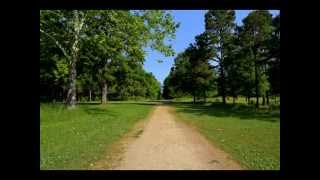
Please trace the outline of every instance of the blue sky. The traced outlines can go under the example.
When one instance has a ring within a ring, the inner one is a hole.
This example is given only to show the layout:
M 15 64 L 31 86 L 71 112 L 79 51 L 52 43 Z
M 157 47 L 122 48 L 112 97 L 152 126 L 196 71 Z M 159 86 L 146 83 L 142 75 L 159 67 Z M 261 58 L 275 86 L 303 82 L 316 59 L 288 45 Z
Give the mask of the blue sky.
M 175 51 L 176 55 L 181 52 L 185 50 L 189 45 L 189 44 L 194 42 L 195 36 L 200 34 L 200 33 L 204 32 L 205 27 L 204 20 L 204 16 L 207 10 L 174 10 L 173 13 L 174 19 L 176 22 L 180 22 L 180 26 L 177 30 L 175 39 L 171 41 L 171 43 Z M 163 81 L 169 73 L 172 66 L 174 62 L 174 57 L 165 57 L 160 53 L 147 49 L 146 60 L 144 64 L 144 69 L 148 72 L 152 72 L 153 74 L 162 85 Z M 251 10 L 236 10 L 236 24 L 242 24 L 242 19 L 246 17 Z M 274 15 L 279 14 L 280 10 L 271 10 L 270 12 Z M 157 60 L 162 60 L 162 63 L 157 62 Z

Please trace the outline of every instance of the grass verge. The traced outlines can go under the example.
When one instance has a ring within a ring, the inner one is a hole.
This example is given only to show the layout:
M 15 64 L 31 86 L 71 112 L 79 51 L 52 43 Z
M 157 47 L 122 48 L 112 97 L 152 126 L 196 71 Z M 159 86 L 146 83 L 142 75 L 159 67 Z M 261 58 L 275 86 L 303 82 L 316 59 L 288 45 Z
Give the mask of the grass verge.
M 174 103 L 177 116 L 182 120 L 198 128 L 200 132 L 216 145 L 228 153 L 243 166 L 248 169 L 259 170 L 280 170 L 280 113 L 279 108 L 262 108 L 256 111 L 253 107 L 241 104 L 234 105 L 223 105 L 219 103 L 213 103 L 210 105 L 193 105 L 189 103 Z
M 131 103 L 110 103 L 106 105 L 90 104 L 80 104 L 75 109 L 69 110 L 62 105 L 54 104 L 40 104 L 40 169 L 86 169 L 93 163 L 100 159 L 111 144 L 121 138 L 126 133 L 140 120 L 146 117 L 152 108 L 154 104 L 146 103 Z

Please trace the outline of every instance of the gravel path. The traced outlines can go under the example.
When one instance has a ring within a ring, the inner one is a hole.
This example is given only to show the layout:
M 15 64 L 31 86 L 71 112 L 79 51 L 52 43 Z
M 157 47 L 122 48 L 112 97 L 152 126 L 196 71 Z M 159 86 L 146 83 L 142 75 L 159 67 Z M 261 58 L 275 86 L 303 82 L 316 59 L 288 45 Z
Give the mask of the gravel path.
M 227 169 L 231 170 L 238 169 L 242 169 L 237 163 L 228 158 L 227 154 L 215 147 L 194 129 L 178 121 L 174 121 L 174 115 L 170 114 L 170 106 L 161 105 L 156 107 L 151 116 L 142 133 L 134 140 L 128 144 L 124 153 L 117 167 L 111 169 L 120 170 L 223 170 Z

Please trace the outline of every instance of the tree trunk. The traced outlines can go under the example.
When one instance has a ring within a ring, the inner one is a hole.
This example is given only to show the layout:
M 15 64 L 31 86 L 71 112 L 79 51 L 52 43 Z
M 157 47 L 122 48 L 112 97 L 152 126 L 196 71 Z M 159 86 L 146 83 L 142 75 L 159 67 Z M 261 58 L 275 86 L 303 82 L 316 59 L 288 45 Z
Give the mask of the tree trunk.
M 101 102 L 102 104 L 106 104 L 107 102 L 107 83 L 105 80 L 102 84 L 102 95 Z
M 268 106 L 269 104 L 269 93 L 270 92 L 266 91 L 266 102 Z
M 235 97 L 233 95 L 233 106 L 235 103 Z
M 74 108 L 76 103 L 76 61 L 77 60 L 73 59 L 69 68 L 69 73 L 70 71 L 69 78 L 69 86 L 68 90 L 66 103 L 69 107 L 70 108 Z
M 257 65 L 258 67 L 256 60 L 256 54 L 255 57 L 255 86 L 256 100 L 256 108 L 260 107 L 259 106 L 259 88 L 258 83 L 259 85 L 258 78 L 258 69 Z
M 204 103 L 206 103 L 206 91 L 204 91 Z
M 221 82 L 220 86 L 221 84 L 221 92 L 222 100 L 223 104 L 226 104 L 226 100 L 225 89 L 225 81 L 223 66 L 221 66 L 221 71 L 220 69 L 221 72 L 220 74 L 221 78 L 220 80 Z
M 262 98 L 263 98 L 262 103 L 262 105 L 265 105 L 265 95 L 263 95 Z
M 62 102 L 63 100 L 63 88 L 60 88 L 59 95 L 59 101 Z
M 250 96 L 248 96 L 248 106 L 250 103 Z
M 67 100 L 66 102 L 69 107 L 70 108 L 74 108 L 76 103 L 76 65 L 78 58 L 80 34 L 80 32 L 83 26 L 84 22 L 84 18 L 80 18 L 79 15 L 79 11 L 77 10 L 75 10 L 73 11 L 74 15 L 74 35 L 74 42 L 71 49 L 71 53 L 69 71 L 69 87 L 67 96 Z
M 58 98 L 59 94 L 59 87 L 56 87 L 55 89 L 55 93 L 54 97 L 57 102 L 59 101 L 59 96 Z
M 55 103 L 56 101 L 56 97 L 55 99 L 56 94 L 56 90 L 55 92 L 56 87 L 53 87 L 52 90 L 52 102 Z
M 92 100 L 92 93 L 90 88 L 89 90 L 89 102 L 93 101 Z
M 219 43 L 220 43 L 221 52 L 220 53 L 220 69 L 221 85 L 221 90 L 222 100 L 223 104 L 226 104 L 226 100 L 225 87 L 225 81 L 224 66 L 224 62 L 223 58 L 224 56 L 223 47 L 223 43 L 222 45 L 223 40 L 221 36 L 220 38 L 221 38 Z M 220 33 L 221 35 L 221 32 Z
M 196 100 L 195 94 L 193 94 L 193 104 L 195 104 Z

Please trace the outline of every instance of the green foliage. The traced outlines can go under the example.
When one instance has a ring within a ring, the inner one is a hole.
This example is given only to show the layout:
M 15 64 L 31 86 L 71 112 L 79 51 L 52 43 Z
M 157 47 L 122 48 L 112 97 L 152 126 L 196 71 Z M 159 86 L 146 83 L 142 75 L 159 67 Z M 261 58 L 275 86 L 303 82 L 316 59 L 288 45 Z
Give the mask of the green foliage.
M 67 78 L 69 74 L 68 68 L 68 64 L 66 63 L 65 58 L 60 59 L 59 60 L 57 56 L 54 56 L 52 60 L 56 62 L 56 69 L 53 70 L 53 74 L 56 80 L 56 81 L 60 81 L 64 83 L 68 82 L 67 81 Z
M 41 83 L 44 88 L 49 90 L 49 92 L 42 92 L 47 96 L 50 91 L 48 79 L 53 82 L 56 79 L 65 79 L 68 81 L 58 81 L 61 83 L 56 87 L 68 87 L 70 91 L 73 87 L 73 83 L 76 79 L 77 93 L 81 93 L 87 90 L 92 90 L 96 91 L 97 87 L 107 84 L 109 90 L 122 89 L 128 89 L 128 92 L 121 92 L 121 97 L 138 97 L 157 98 L 159 91 L 159 86 L 153 76 L 143 72 L 142 68 L 136 66 L 141 66 L 144 60 L 145 53 L 144 51 L 145 47 L 150 47 L 162 53 L 167 56 L 173 56 L 174 52 L 170 44 L 166 44 L 164 40 L 170 40 L 175 37 L 175 32 L 179 25 L 173 21 L 172 14 L 168 11 L 142 10 L 135 10 L 131 11 L 123 10 L 75 10 L 71 11 L 61 10 L 40 10 L 40 30 L 41 34 L 40 38 L 41 54 Z M 123 67 L 125 66 L 123 62 L 127 63 L 128 70 L 122 69 L 128 73 L 137 73 L 126 76 L 126 80 L 120 79 L 124 83 L 118 85 L 118 80 L 115 74 L 119 73 L 119 66 Z M 57 57 L 49 62 L 48 60 L 51 57 Z M 58 68 L 54 69 L 50 66 L 55 66 Z M 66 74 L 71 77 L 65 78 Z M 124 86 L 131 86 L 127 88 Z
M 211 65 L 209 64 L 209 60 L 213 53 L 213 49 L 208 45 L 209 41 L 208 34 L 204 33 L 196 37 L 196 43 L 189 46 L 184 52 L 180 54 L 176 57 L 174 66 L 171 70 L 169 76 L 165 79 L 164 84 L 164 88 L 163 97 L 166 98 L 184 96 L 182 95 L 189 94 L 199 97 L 206 97 L 206 92 L 212 88 L 212 82 L 214 78 L 214 74 Z
M 111 98 L 124 100 L 131 99 L 143 98 L 150 99 L 156 99 L 160 90 L 160 84 L 152 74 L 145 72 L 141 64 L 137 64 L 130 62 L 121 61 L 117 65 L 113 66 L 117 69 L 113 75 L 115 77 L 116 81 L 112 84 L 111 88 L 114 88 L 114 91 L 110 92 L 113 96 Z
M 218 89 L 219 95 L 221 95 L 224 103 L 225 103 L 226 92 L 227 86 L 226 81 L 226 74 L 225 59 L 229 57 L 231 52 L 231 48 L 230 48 L 232 41 L 235 25 L 235 10 L 209 10 L 205 15 L 205 29 L 209 36 L 210 40 L 210 45 L 214 47 L 215 51 L 213 55 L 213 61 L 217 63 L 218 72 L 219 75 L 217 79 Z
M 267 11 L 252 11 L 243 21 L 243 27 L 240 31 L 240 36 L 243 43 L 243 48 L 248 50 L 252 52 L 253 57 L 248 59 L 253 63 L 255 68 L 254 72 L 255 76 L 255 95 L 258 101 L 259 96 L 264 96 L 269 90 L 269 85 L 268 78 L 266 74 L 267 72 L 265 69 L 267 65 L 262 59 L 272 55 L 269 44 L 271 39 L 272 33 L 275 27 L 272 24 L 272 15 Z M 256 105 L 258 108 L 259 104 L 256 100 Z
M 276 59 L 273 62 L 268 64 L 267 75 L 268 73 L 268 79 L 270 83 L 270 90 L 272 94 L 280 94 L 280 14 L 273 19 L 272 23 L 274 27 L 271 38 L 270 39 L 268 49 L 270 49 L 270 52 L 274 52 L 276 53 L 273 57 Z
M 272 15 L 267 11 L 252 11 L 243 21 L 243 26 L 236 26 L 235 22 L 235 12 L 232 10 L 209 10 L 205 16 L 205 32 L 195 38 L 197 43 L 191 45 L 183 52 L 176 57 L 174 66 L 167 77 L 164 82 L 163 98 L 180 98 L 184 96 L 193 95 L 199 96 L 203 92 L 211 97 L 217 95 L 222 96 L 222 101 L 227 102 L 226 97 L 230 96 L 235 99 L 239 96 L 245 96 L 248 98 L 256 96 L 256 100 L 267 96 L 280 94 L 280 14 L 272 19 Z
M 263 43 L 265 43 L 269 38 L 273 29 L 272 22 L 272 15 L 266 10 L 260 10 L 258 11 L 254 11 L 249 14 L 243 21 L 243 30 L 244 36 L 243 40 L 245 41 L 246 45 L 253 48 L 253 50 L 259 52 L 260 49 L 264 47 Z

